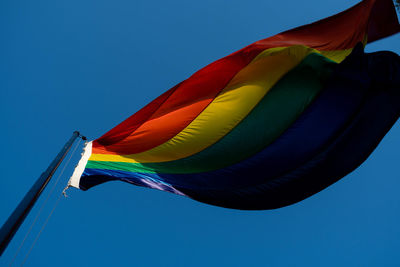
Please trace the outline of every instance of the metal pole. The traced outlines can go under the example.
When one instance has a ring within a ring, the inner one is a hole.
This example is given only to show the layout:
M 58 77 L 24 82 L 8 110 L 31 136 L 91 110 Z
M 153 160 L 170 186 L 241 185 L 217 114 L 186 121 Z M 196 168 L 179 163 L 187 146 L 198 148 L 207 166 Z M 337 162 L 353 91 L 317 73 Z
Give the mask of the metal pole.
M 79 131 L 75 131 L 72 136 L 67 142 L 44 173 L 43 172 L 39 178 L 31 188 L 4 224 L 0 230 L 0 256 L 1 256 L 16 232 L 34 205 L 40 195 L 45 188 L 48 183 L 66 155 L 74 142 L 80 135 Z

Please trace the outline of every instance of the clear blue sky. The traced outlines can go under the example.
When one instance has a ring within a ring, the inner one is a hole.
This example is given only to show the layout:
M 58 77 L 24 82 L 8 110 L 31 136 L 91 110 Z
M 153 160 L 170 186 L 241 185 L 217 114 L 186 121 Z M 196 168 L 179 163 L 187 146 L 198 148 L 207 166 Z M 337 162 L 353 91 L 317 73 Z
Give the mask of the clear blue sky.
M 74 130 L 79 130 L 90 139 L 97 138 L 160 94 L 207 64 L 255 41 L 294 27 L 334 14 L 355 4 L 354 0 L 323 1 L 307 0 L 303 1 L 213 0 L 196 1 L 172 0 L 168 1 L 120 0 L 21 1 L 3 0 L 0 4 L 0 95 L 1 137 L 0 221 L 1 225 Z M 210 206 L 176 195 L 115 182 L 102 185 L 85 192 L 70 188 L 68 200 L 63 198 L 24 266 L 291 266 L 400 266 L 400 161 L 400 124 L 397 123 L 370 157 L 360 168 L 327 189 L 300 203 L 273 211 L 237 211 Z M 1 259 L 0 265 L 8 265 L 37 209 L 36 207 Z M 390 50 L 400 53 L 400 34 L 369 45 L 367 51 Z M 32 240 L 31 236 L 16 261 L 19 265 Z M 69 179 L 65 175 L 57 189 L 57 195 Z M 70 166 L 66 171 L 69 176 L 73 170 Z M 78 161 L 77 155 L 71 165 Z

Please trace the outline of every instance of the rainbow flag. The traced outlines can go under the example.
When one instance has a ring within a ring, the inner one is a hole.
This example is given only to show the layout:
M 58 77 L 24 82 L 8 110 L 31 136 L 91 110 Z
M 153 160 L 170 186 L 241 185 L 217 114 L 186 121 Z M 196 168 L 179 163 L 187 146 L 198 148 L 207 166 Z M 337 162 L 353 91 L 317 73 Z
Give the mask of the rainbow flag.
M 395 9 L 391 0 L 366 0 L 334 16 L 263 39 L 210 64 L 169 90 L 101 137 L 87 144 L 82 157 L 68 185 L 84 190 L 108 181 L 117 180 L 187 196 L 206 203 L 232 208 L 247 209 L 268 209 L 289 205 L 317 192 L 339 179 L 358 166 L 371 152 L 398 117 L 399 111 L 394 102 L 399 75 L 398 56 L 389 52 L 368 55 L 363 52 L 363 46 L 369 43 L 394 34 L 400 31 Z M 384 84 L 385 90 L 376 90 L 377 80 Z M 367 121 L 377 123 L 372 128 L 365 125 Z M 377 104 L 386 106 L 376 112 Z

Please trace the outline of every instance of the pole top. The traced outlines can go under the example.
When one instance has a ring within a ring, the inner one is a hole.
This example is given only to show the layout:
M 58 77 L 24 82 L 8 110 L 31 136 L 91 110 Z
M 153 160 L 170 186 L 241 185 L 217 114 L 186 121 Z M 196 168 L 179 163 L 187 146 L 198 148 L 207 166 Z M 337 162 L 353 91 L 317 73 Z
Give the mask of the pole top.
M 87 139 L 85 136 L 81 135 L 79 131 L 74 131 L 73 134 L 78 136 L 78 137 L 82 138 L 82 140 L 86 141 Z

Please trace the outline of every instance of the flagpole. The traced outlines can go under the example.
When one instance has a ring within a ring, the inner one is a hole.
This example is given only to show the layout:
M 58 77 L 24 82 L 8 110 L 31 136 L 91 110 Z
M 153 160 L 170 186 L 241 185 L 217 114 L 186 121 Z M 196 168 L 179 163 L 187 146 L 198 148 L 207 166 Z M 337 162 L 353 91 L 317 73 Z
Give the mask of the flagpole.
M 0 256 L 1 256 L 18 229 L 32 208 L 42 192 L 63 160 L 73 144 L 76 139 L 81 136 L 79 132 L 75 131 L 70 139 L 66 143 L 58 154 L 49 166 L 46 171 L 41 174 L 41 175 L 22 200 L 8 219 L 4 224 L 0 230 Z M 81 137 L 85 140 L 87 138 Z

